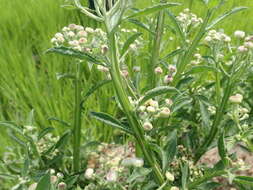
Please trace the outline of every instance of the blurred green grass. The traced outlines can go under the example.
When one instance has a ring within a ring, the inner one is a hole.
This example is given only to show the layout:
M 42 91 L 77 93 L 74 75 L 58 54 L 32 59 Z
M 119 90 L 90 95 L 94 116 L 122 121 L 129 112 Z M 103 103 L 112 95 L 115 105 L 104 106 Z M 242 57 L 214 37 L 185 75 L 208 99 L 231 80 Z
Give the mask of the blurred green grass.
M 30 111 L 34 108 L 36 124 L 41 127 L 45 127 L 49 125 L 56 127 L 58 132 L 65 130 L 61 125 L 50 122 L 46 119 L 54 116 L 66 121 L 71 121 L 72 115 L 72 107 L 73 101 L 72 97 L 73 87 L 70 81 L 62 81 L 56 80 L 56 73 L 63 73 L 71 70 L 69 63 L 72 60 L 57 56 L 44 54 L 45 50 L 50 47 L 50 40 L 52 36 L 64 26 L 73 23 L 89 25 L 89 21 L 76 10 L 65 10 L 60 6 L 64 4 L 64 0 L 22 0 L 16 1 L 4 0 L 0 0 L 0 79 L 0 121 L 8 120 L 25 124 L 26 118 Z M 231 17 L 218 26 L 230 34 L 237 29 L 252 32 L 253 24 L 253 0 L 230 0 L 221 8 L 220 13 L 237 6 L 246 6 L 250 8 L 249 10 Z M 100 96 L 89 99 L 87 105 L 90 109 L 106 111 L 115 109 L 108 104 L 109 100 L 103 101 L 98 100 L 113 92 L 109 89 L 107 90 L 99 91 Z M 206 8 L 199 0 L 193 0 L 192 10 L 199 15 L 204 15 Z M 5 130 L 0 128 L 2 137 L 0 143 L 4 145 L 0 147 L 0 153 L 4 151 L 4 147 L 8 145 L 9 141 L 5 134 Z M 173 2 L 181 2 L 182 6 L 172 9 L 177 12 L 190 5 L 191 0 L 176 0 Z M 146 0 L 138 0 L 135 2 L 138 7 L 144 7 L 151 4 L 151 1 Z M 92 127 L 89 120 L 87 118 L 84 123 L 84 128 L 87 129 Z M 93 79 L 98 81 L 100 77 L 98 73 Z M 218 0 L 213 0 L 212 4 L 216 4 Z M 107 134 L 111 131 L 103 131 Z

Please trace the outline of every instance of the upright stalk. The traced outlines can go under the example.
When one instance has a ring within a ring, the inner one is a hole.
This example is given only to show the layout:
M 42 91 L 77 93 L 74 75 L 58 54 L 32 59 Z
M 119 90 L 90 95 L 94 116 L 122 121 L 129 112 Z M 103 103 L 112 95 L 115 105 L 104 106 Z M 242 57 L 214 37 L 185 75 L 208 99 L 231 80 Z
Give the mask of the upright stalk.
M 81 62 L 77 62 L 76 67 L 75 86 L 75 102 L 74 115 L 73 134 L 73 166 L 74 172 L 78 172 L 79 171 L 80 161 L 80 153 L 81 127 L 81 72 L 82 74 L 81 66 Z
M 124 82 L 124 81 L 121 76 L 120 72 L 118 56 L 118 50 L 115 38 L 115 36 L 114 32 L 109 32 L 109 30 L 107 30 L 108 37 L 109 43 L 109 50 L 111 67 L 110 72 L 116 93 L 118 97 L 120 103 L 126 115 L 130 125 L 134 132 L 134 135 L 136 140 L 138 144 L 141 148 L 143 154 L 148 163 L 152 168 L 154 173 L 154 176 L 158 184 L 160 184 L 160 185 L 164 183 L 164 178 L 161 170 L 152 151 L 151 150 L 149 145 L 146 141 L 144 136 L 144 132 L 139 121 L 138 120 L 133 108 L 130 102 L 129 101 L 127 93 L 123 86 Z
M 152 68 L 150 69 L 149 70 L 149 83 L 148 81 L 149 88 L 154 88 L 156 85 L 156 76 L 154 72 L 154 70 L 158 63 L 160 54 L 160 50 L 162 37 L 164 29 L 164 21 L 165 15 L 164 11 L 160 11 L 158 15 L 157 22 L 155 38 L 154 37 L 152 51 L 151 60 L 149 68 Z

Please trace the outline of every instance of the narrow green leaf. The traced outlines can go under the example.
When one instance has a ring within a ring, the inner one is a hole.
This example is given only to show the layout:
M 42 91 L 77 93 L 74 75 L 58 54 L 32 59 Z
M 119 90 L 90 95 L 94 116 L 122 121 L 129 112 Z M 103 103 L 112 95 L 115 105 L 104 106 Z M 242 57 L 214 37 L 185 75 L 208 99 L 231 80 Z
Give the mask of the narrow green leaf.
M 1 179 L 12 180 L 16 179 L 16 176 L 7 174 L 0 173 L 0 177 Z
M 165 60 L 164 61 L 177 55 L 183 52 L 183 49 L 179 49 L 175 50 L 171 52 L 161 59 L 161 60 Z
M 7 132 L 10 138 L 20 145 L 21 146 L 26 149 L 27 147 L 27 146 L 26 142 L 25 142 L 15 135 L 13 131 L 11 131 L 11 130 Z
M 185 75 L 196 74 L 208 72 L 212 72 L 215 73 L 219 71 L 215 68 L 210 66 L 203 65 L 199 65 L 201 66 L 193 66 L 189 71 L 185 73 Z
M 56 143 L 54 147 L 54 149 L 59 149 L 63 148 L 66 144 L 71 134 L 71 131 L 66 131 L 60 138 Z
M 168 2 L 170 3 L 165 3 L 156 5 L 152 7 L 146 8 L 138 11 L 127 17 L 127 19 L 137 17 L 144 16 L 157 12 L 170 7 L 175 6 L 182 5 L 179 3 L 174 3 Z
M 154 35 L 155 35 L 155 32 L 150 29 L 149 26 L 138 20 L 134 19 L 128 19 L 129 22 L 136 25 L 137 26 L 138 26 L 143 29 L 149 32 Z
M 205 126 L 205 127 L 209 127 L 210 123 L 210 118 L 209 113 L 207 108 L 207 104 L 206 106 L 201 100 L 199 100 L 200 112 L 203 123 Z
M 90 112 L 91 117 L 92 117 L 98 120 L 103 122 L 104 123 L 114 127 L 118 129 L 120 129 L 120 130 L 132 135 L 133 133 L 129 128 L 121 123 L 121 122 L 114 118 L 110 115 L 106 113 L 98 112 Z
M 44 129 L 40 132 L 39 132 L 38 136 L 38 140 L 39 140 L 49 133 L 53 131 L 55 129 L 51 127 L 48 127 Z
M 67 123 L 67 122 L 55 117 L 51 117 L 47 119 L 50 121 L 55 121 L 60 123 L 65 126 L 70 127 L 71 127 L 71 124 Z
M 0 122 L 0 126 L 3 126 L 8 128 L 16 132 L 18 132 L 18 133 L 23 135 L 22 128 L 12 122 Z
M 207 30 L 208 30 L 214 27 L 214 26 L 228 17 L 234 14 L 244 10 L 249 8 L 247 7 L 236 7 L 231 10 L 225 13 L 214 20 L 207 26 Z
M 63 46 L 58 46 L 60 47 L 54 47 L 47 50 L 46 53 L 55 53 L 63 55 L 72 57 L 84 60 L 89 61 L 96 64 L 101 64 L 103 65 L 99 60 L 95 58 L 90 54 L 85 52 L 80 52 L 82 51 L 75 50 L 71 48 Z
M 181 179 L 182 186 L 182 190 L 187 190 L 188 179 L 189 173 L 189 168 L 187 164 L 183 164 L 185 165 L 181 167 L 182 176 Z
M 173 131 L 169 134 L 168 139 L 163 152 L 164 152 L 162 160 L 162 165 L 163 171 L 166 171 L 170 162 L 172 161 L 175 156 L 177 152 L 177 131 L 175 130 Z
M 121 56 L 123 56 L 129 48 L 130 45 L 134 42 L 135 42 L 135 41 L 138 37 L 142 35 L 142 33 L 136 33 L 134 34 L 128 38 L 126 42 L 125 42 L 121 51 Z
M 247 176 L 237 176 L 236 175 L 235 180 L 238 181 L 243 184 L 253 185 L 253 177 Z
M 226 159 L 227 155 L 227 150 L 225 144 L 224 135 L 224 131 L 219 138 L 218 141 L 218 148 L 219 156 L 220 156 L 222 161 L 225 166 L 228 164 L 227 157 Z
M 175 89 L 177 88 L 166 86 L 161 86 L 150 90 L 145 93 L 143 98 L 140 101 L 138 105 L 140 106 L 141 105 L 147 101 L 148 100 L 155 97 L 163 94 L 174 93 L 180 93 L 179 90 Z
M 45 174 L 39 181 L 37 186 L 36 189 L 37 190 L 49 190 L 51 189 L 51 185 L 50 176 L 49 174 Z
M 109 82 L 113 82 L 110 80 L 102 80 L 104 81 L 100 81 L 94 85 L 89 89 L 88 90 L 84 95 L 83 97 L 83 101 L 81 102 L 85 102 L 88 98 L 90 95 L 91 95 L 97 90 L 101 87 L 105 85 L 111 83 Z

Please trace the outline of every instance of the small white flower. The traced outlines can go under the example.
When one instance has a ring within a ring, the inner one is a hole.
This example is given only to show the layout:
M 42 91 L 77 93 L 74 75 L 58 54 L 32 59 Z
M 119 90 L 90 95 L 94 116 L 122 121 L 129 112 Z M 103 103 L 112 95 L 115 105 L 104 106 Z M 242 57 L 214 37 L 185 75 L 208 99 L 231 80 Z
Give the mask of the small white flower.
M 241 103 L 243 99 L 243 96 L 240 94 L 236 94 L 232 96 L 230 96 L 229 100 L 233 103 Z
M 67 33 L 67 36 L 70 37 L 74 37 L 75 35 L 76 34 L 72 31 L 71 31 Z
M 55 170 L 54 169 L 50 169 L 50 171 L 49 171 L 51 175 L 55 174 Z
M 148 121 L 144 123 L 143 126 L 144 130 L 149 131 L 153 129 L 153 125 L 149 122 Z
M 143 112 L 146 110 L 146 106 L 140 106 L 139 109 L 142 113 Z
M 63 43 L 65 41 L 64 37 L 58 37 L 57 40 L 59 43 Z
M 87 39 L 83 37 L 79 39 L 79 43 L 82 44 L 87 43 Z
M 245 42 L 244 45 L 246 48 L 252 49 L 253 47 L 253 42 Z
M 245 32 L 243 31 L 238 30 L 234 32 L 234 36 L 237 38 L 244 38 L 245 36 Z
M 86 168 L 85 175 L 84 173 L 85 178 L 90 179 L 92 178 L 94 173 L 94 169 L 92 168 L 88 168 L 87 170 Z
M 176 71 L 176 67 L 173 65 L 169 65 L 168 68 L 170 72 L 174 73 Z
M 62 182 L 60 182 L 57 187 L 58 187 L 58 190 L 65 190 L 67 187 L 66 183 Z
M 171 173 L 167 171 L 165 174 L 165 175 L 168 180 L 173 182 L 175 179 L 174 175 Z
M 247 50 L 249 49 L 244 46 L 239 46 L 238 49 L 239 52 L 243 53 L 249 51 Z
M 171 99 L 165 99 L 166 104 L 170 106 L 174 103 L 173 102 Z
M 226 36 L 224 40 L 226 42 L 231 42 L 231 38 L 228 36 Z
M 69 24 L 69 26 L 68 26 L 70 30 L 74 30 L 76 28 L 76 24 Z
M 90 27 L 87 27 L 85 28 L 86 32 L 90 33 L 94 33 L 94 29 Z
M 204 40 L 206 43 L 207 41 L 207 43 L 212 41 L 212 38 L 210 36 L 206 36 Z
M 166 75 L 164 78 L 164 83 L 167 84 L 173 81 L 173 77 L 169 75 Z
M 133 69 L 134 72 L 140 72 L 141 69 L 140 66 L 134 66 Z
M 84 27 L 80 25 L 76 25 L 75 29 L 80 31 L 84 30 Z
M 162 74 L 163 72 L 162 68 L 160 67 L 156 67 L 154 71 L 155 71 L 156 74 Z
M 169 108 L 165 107 L 161 108 L 161 110 L 159 114 L 159 117 L 165 118 L 169 117 L 171 112 Z
M 53 175 L 53 176 L 50 177 L 50 180 L 52 184 L 56 183 L 58 179 L 58 177 Z
M 63 27 L 62 30 L 64 32 L 66 32 L 70 30 L 71 29 L 67 27 Z
M 55 38 L 63 38 L 64 37 L 62 33 L 56 33 L 55 36 Z
M 29 190 L 35 190 L 37 187 L 37 183 L 34 183 L 30 185 L 28 189 Z
M 118 175 L 116 171 L 115 170 L 111 170 L 107 173 L 106 178 L 106 180 L 110 182 L 114 182 L 117 181 Z
M 57 40 L 56 38 L 52 38 L 51 41 L 52 44 L 54 44 L 58 41 Z
M 147 112 L 153 113 L 157 110 L 152 106 L 149 106 L 146 108 Z
M 172 190 L 180 190 L 179 187 L 173 186 L 169 189 Z
M 59 171 L 56 176 L 61 179 L 62 178 L 65 176 L 61 173 Z
M 77 34 L 79 37 L 87 37 L 87 32 L 84 30 L 79 31 Z
M 69 45 L 72 46 L 78 46 L 79 44 L 80 43 L 76 40 L 72 40 L 74 41 L 69 41 Z

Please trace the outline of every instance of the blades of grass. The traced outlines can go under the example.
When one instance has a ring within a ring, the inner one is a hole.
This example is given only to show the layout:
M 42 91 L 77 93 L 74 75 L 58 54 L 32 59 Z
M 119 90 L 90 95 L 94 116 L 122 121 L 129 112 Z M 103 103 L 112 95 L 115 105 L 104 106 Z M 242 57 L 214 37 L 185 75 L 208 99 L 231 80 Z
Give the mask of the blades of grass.
M 217 18 L 213 21 L 207 26 L 207 30 L 209 30 L 222 21 L 228 17 L 241 11 L 248 9 L 248 7 L 236 7 L 231 10 L 225 13 Z
M 165 3 L 156 5 L 151 7 L 140 10 L 137 11 L 137 12 L 130 15 L 126 17 L 126 19 L 133 18 L 137 17 L 144 16 L 157 12 L 162 10 L 173 6 L 177 6 L 181 5 L 180 3 L 176 3 L 168 2 L 170 3 Z
M 135 41 L 138 37 L 142 35 L 142 33 L 136 33 L 134 34 L 128 38 L 126 42 L 125 42 L 123 46 L 120 55 L 121 53 L 121 57 L 122 56 L 126 53 L 129 48 L 130 45 L 134 42 L 135 42 Z

